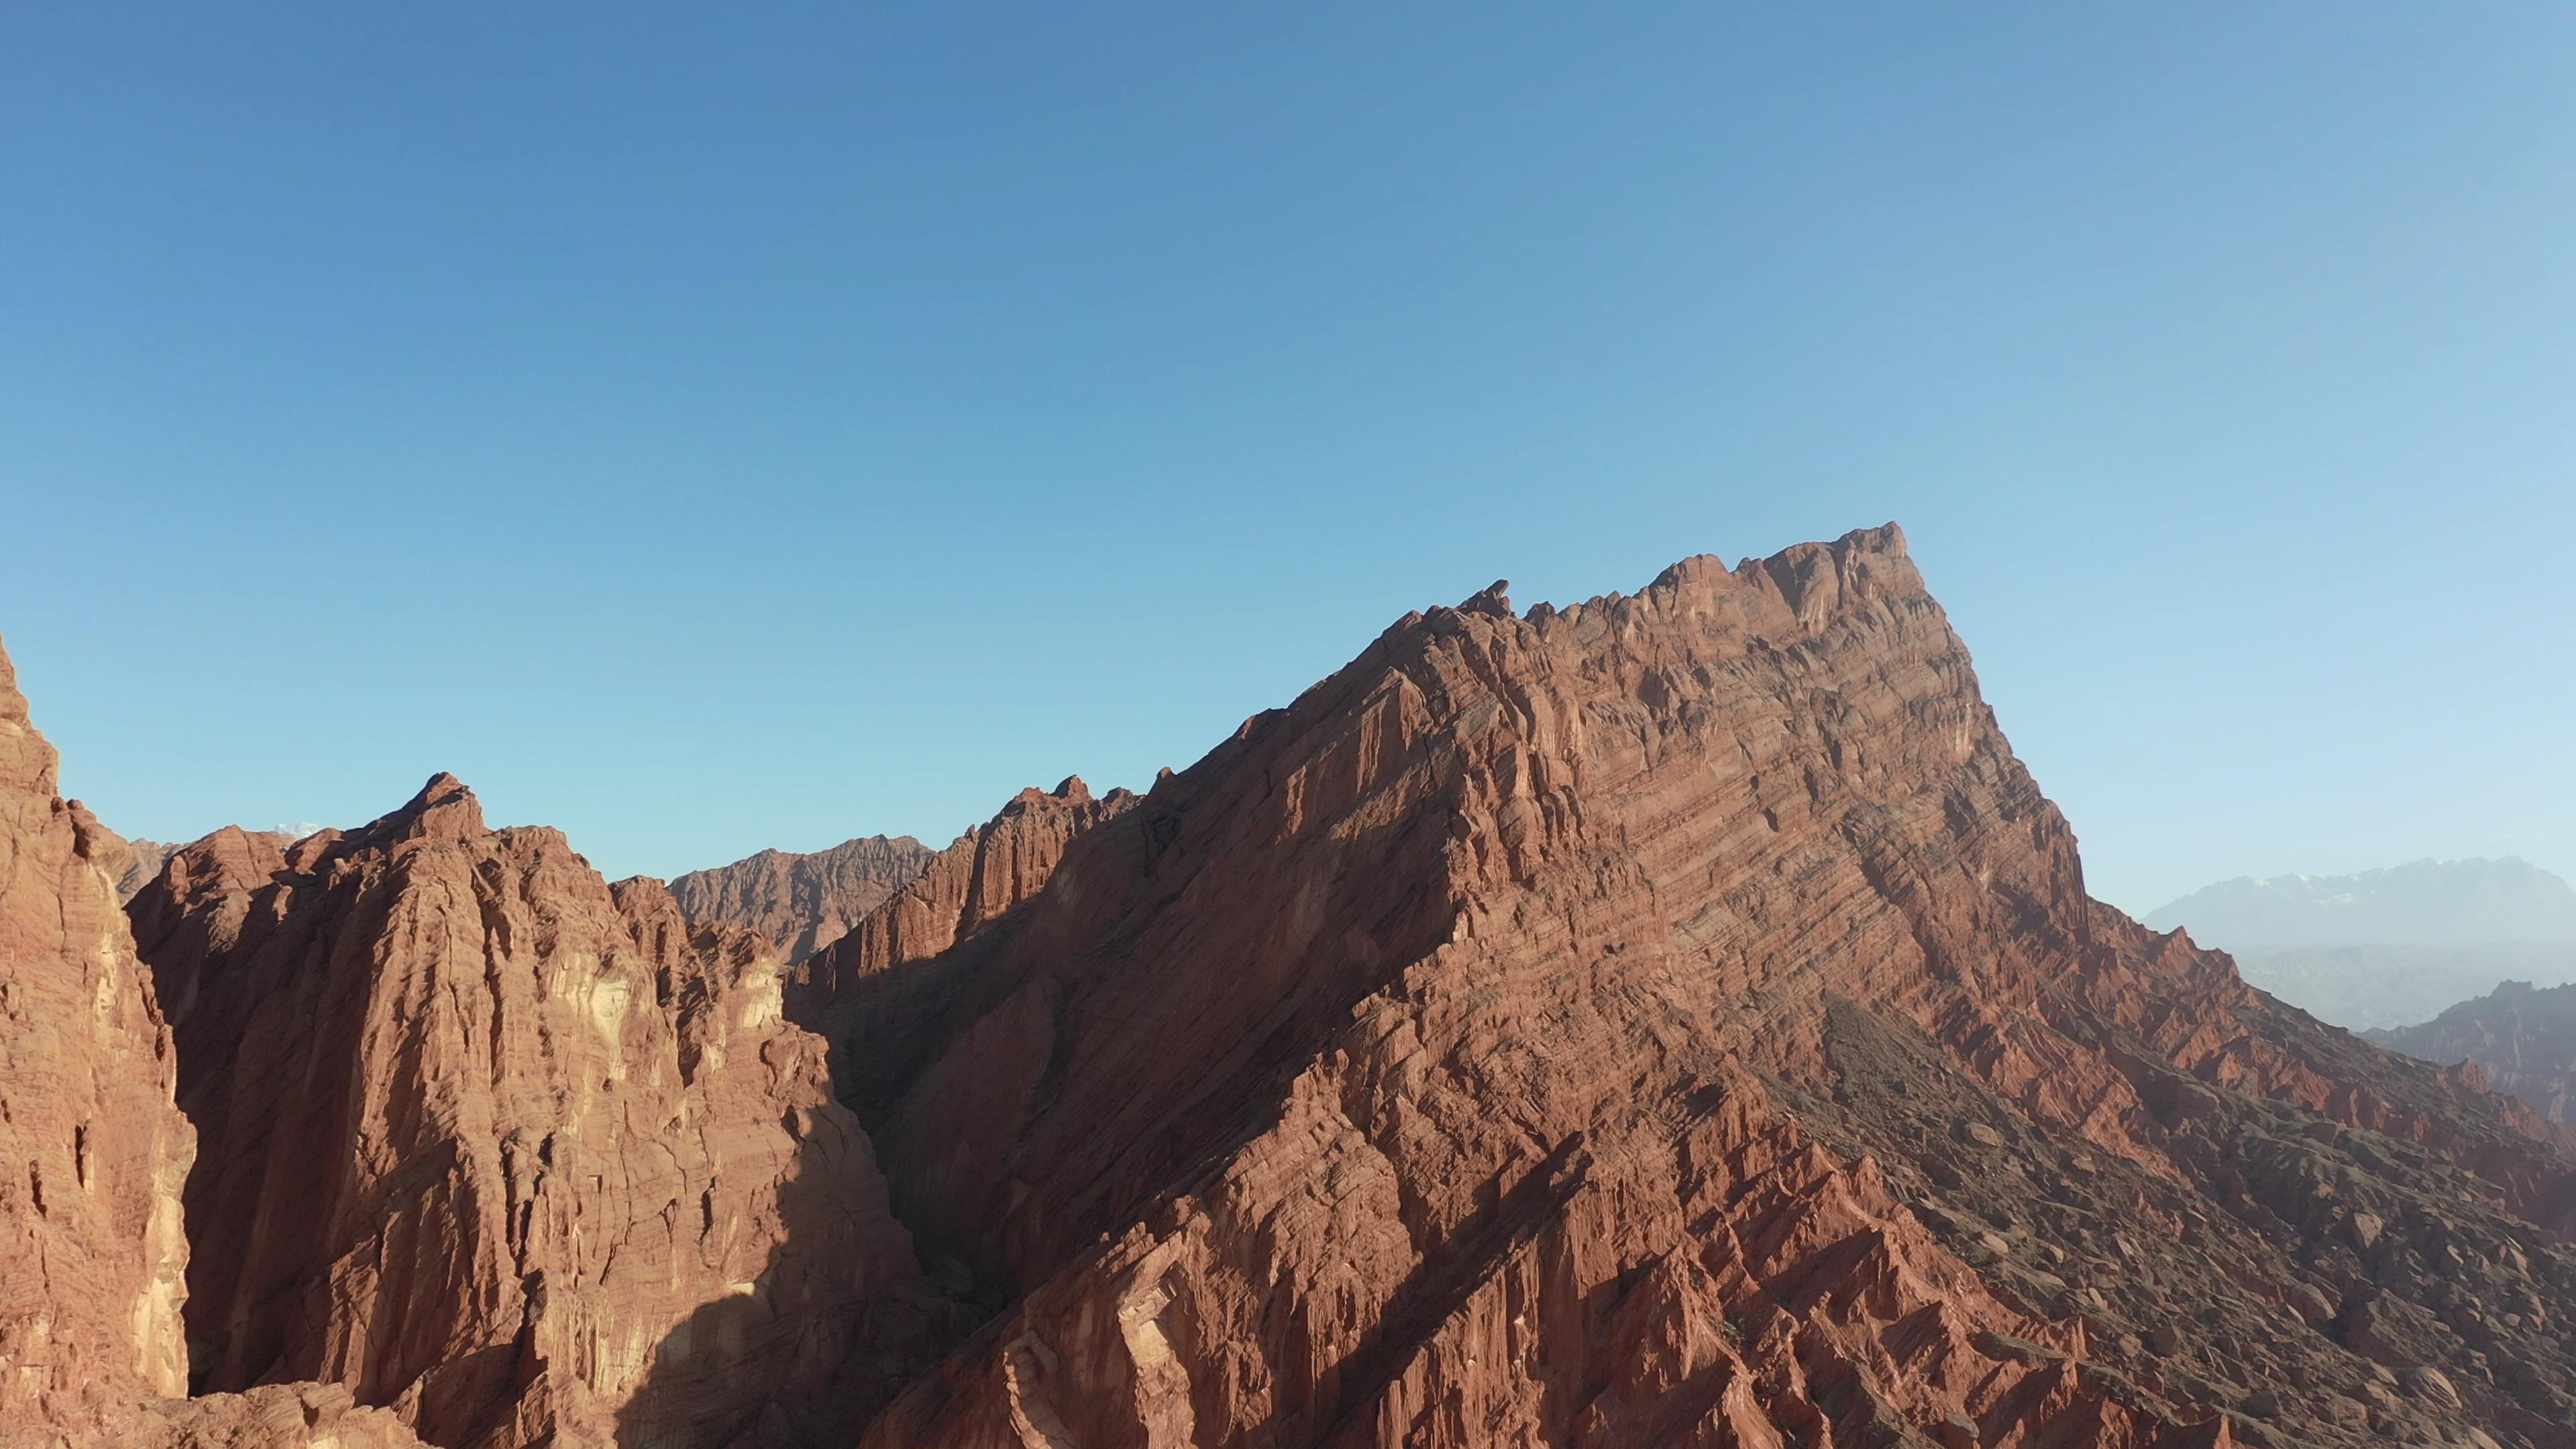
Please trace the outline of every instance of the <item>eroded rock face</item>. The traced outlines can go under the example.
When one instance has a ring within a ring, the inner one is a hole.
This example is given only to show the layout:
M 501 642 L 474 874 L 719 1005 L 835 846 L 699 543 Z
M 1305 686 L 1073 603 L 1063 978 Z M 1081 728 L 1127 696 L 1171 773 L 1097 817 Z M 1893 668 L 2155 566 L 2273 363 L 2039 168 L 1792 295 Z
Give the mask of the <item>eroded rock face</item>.
M 126 864 L 122 844 L 79 806 L 57 796 L 57 754 L 33 726 L 6 654 L 0 652 L 0 1426 L 96 1424 L 98 1414 L 147 1397 L 185 1392 L 186 1359 L 179 1321 L 186 1253 L 179 1195 L 193 1151 L 189 1126 L 172 1104 L 173 1047 L 118 905 L 117 881 Z
M 670 882 L 670 891 L 691 922 L 744 928 L 779 946 L 789 962 L 798 962 L 840 939 L 860 919 L 922 872 L 934 853 L 914 838 L 877 836 L 852 839 L 829 850 L 807 854 L 765 850 L 727 866 L 683 874 Z
M 469 791 L 441 775 L 401 810 L 348 835 L 328 831 L 289 846 L 229 829 L 185 848 L 132 908 L 179 1044 L 179 1093 L 203 1144 L 186 1196 L 193 1256 L 188 1324 L 201 1385 L 223 1391 L 289 1378 L 340 1385 L 450 1449 L 619 1443 L 716 1444 L 755 1430 L 777 1443 L 818 1442 L 882 1401 L 943 1312 L 934 1293 L 901 1294 L 919 1279 L 862 1131 L 830 1097 L 820 1042 L 782 1020 L 778 953 L 745 931 L 690 927 L 666 889 L 643 879 L 610 887 L 551 829 L 488 830 Z
M 362 1443 L 410 1428 L 440 1445 L 895 1446 L 1857 1446 L 2576 1444 L 2576 1172 L 2565 1131 L 2458 1071 L 2396 1057 L 2250 990 L 2225 959 L 2089 900 L 2071 833 L 1997 732 L 1960 646 L 1890 527 L 1736 566 L 1690 559 L 1637 595 L 1515 614 L 1500 588 L 1398 623 L 1349 666 L 1144 795 L 1028 790 L 793 971 L 748 931 L 691 925 L 655 883 L 605 884 L 551 830 L 492 830 L 452 779 L 363 830 L 285 844 L 227 831 L 180 852 L 134 906 L 205 1148 L 189 1185 L 192 1334 L 213 1399 L 137 1404 L 138 1444 Z
M 959 1259 L 1001 1316 L 871 1427 L 869 1445 L 2363 1444 L 2457 1432 L 2565 1444 L 2576 1262 L 2550 1244 L 2576 1204 L 2570 1165 L 2538 1122 L 2459 1078 L 2392 1058 L 2245 988 L 2225 958 L 2148 931 L 2087 898 L 2072 835 L 1996 731 L 1966 658 L 1891 527 L 1728 569 L 1708 558 L 1678 564 L 1641 595 L 1516 616 L 1499 590 L 1400 622 L 1354 663 L 1131 805 L 1061 841 L 1000 912 L 921 911 L 918 933 L 874 917 L 816 960 L 792 1007 L 835 1033 L 846 1096 L 868 1126 L 923 1250 Z M 2390 1385 L 2439 1373 L 2453 1397 Z
M 1051 792 L 1026 787 L 990 821 L 972 829 L 930 860 L 914 879 L 859 922 L 843 939 L 792 969 L 788 992 L 789 1014 L 837 1042 L 865 1042 L 863 1053 L 842 1053 L 836 1078 L 844 1099 L 875 1100 L 922 1066 L 918 1049 L 944 1047 L 946 1031 L 990 1005 L 979 993 L 989 978 L 968 965 L 1009 934 L 1000 927 L 1017 920 L 1024 906 L 1046 889 L 1075 839 L 1132 809 L 1141 797 L 1121 788 L 1095 798 L 1081 778 L 1069 776 Z

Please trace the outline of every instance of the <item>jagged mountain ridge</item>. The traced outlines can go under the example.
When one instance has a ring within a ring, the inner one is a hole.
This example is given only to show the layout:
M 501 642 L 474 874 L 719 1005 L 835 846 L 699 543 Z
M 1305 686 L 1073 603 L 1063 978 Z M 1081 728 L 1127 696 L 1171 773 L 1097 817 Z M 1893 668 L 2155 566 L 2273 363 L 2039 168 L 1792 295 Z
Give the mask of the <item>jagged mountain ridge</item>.
M 965 1260 L 1001 1318 L 871 1429 L 869 1444 L 1747 1443 L 2010 1442 L 2080 1434 L 2087 1443 L 2372 1442 L 2474 1420 L 2531 1443 L 2567 1443 L 2566 1342 L 2533 1326 L 2528 1378 L 2500 1385 L 2430 1302 L 2451 1289 L 2424 1257 L 2469 1230 L 2563 1303 L 2576 1268 L 2546 1245 L 2570 1212 L 2570 1166 L 2510 1104 L 2322 1029 L 2243 987 L 2225 961 L 2089 901 L 2069 833 L 1996 733 L 1961 649 L 1889 528 L 1743 565 L 1688 560 L 1641 595 L 1515 617 L 1499 591 L 1401 622 L 1355 663 L 1063 847 L 1053 872 L 981 930 L 907 951 L 827 950 L 793 1003 L 859 1068 L 843 1079 L 922 1242 Z M 1912 1041 L 1918 1068 L 1899 1092 L 1863 1091 L 1875 1056 Z M 1923 1118 L 1909 1092 L 1954 1101 L 1963 1115 Z M 2303 1172 L 2353 1187 L 2298 1197 Z M 2248 1178 L 2249 1151 L 2290 1175 Z
M 1740 565 L 1688 559 L 1638 596 L 1514 613 L 1501 589 L 1400 621 L 1350 665 L 1145 794 L 1026 791 L 781 983 L 774 951 L 706 949 L 658 886 L 601 883 L 552 831 L 485 831 L 451 781 L 376 826 L 268 857 L 221 838 L 168 872 L 153 966 L 169 970 L 181 1063 L 238 1123 L 329 1115 L 261 1084 L 327 1062 L 373 1101 L 352 1157 L 387 1218 L 323 1211 L 316 1244 L 256 1226 L 297 1210 L 252 1133 L 209 1132 L 248 1210 L 190 1212 L 190 1231 L 326 1295 L 338 1384 L 297 1390 L 390 1404 L 448 1444 L 878 1445 L 1825 1444 L 2568 1442 L 2573 1169 L 2548 1124 L 2457 1074 L 2388 1055 L 2247 990 L 2225 961 L 2089 901 L 2069 831 L 1997 733 L 1960 646 L 1890 527 Z M 764 1142 L 759 1106 L 830 1122 L 815 1038 L 769 1018 L 768 1000 L 828 1041 L 841 1123 L 749 1174 L 646 1158 L 678 1106 Z M 776 1224 L 687 1265 L 707 1226 L 787 1203 L 824 1139 L 883 1183 L 824 1195 L 860 1210 Z M 380 1335 L 368 1251 L 394 1242 L 440 1270 Z M 800 1265 L 855 1224 L 886 1293 L 843 1293 Z M 581 1242 L 618 1220 L 655 1245 L 632 1282 Z M 619 981 L 635 1036 L 600 1030 L 599 986 Z M 273 1388 L 191 1402 L 293 1417 Z M 295 1027 L 220 1029 L 227 995 Z M 589 1100 L 553 1151 L 527 1129 Z M 276 1067 L 261 1072 L 190 1045 L 201 1034 Z M 363 994 L 354 1032 L 317 1006 Z M 704 1099 L 734 1063 L 760 1085 Z
M 194 1149 L 189 1125 L 171 1105 L 173 1049 L 130 938 L 114 889 L 131 856 L 85 809 L 57 795 L 58 756 L 35 728 L 6 654 L 0 652 L 0 1162 L 0 1375 L 0 1422 L 76 1419 L 115 1399 L 183 1393 L 186 1356 L 177 1318 L 186 1250 L 178 1194 Z
M 2554 1123 L 2568 1124 L 2571 1101 L 2576 1101 L 2576 984 L 2537 989 L 2528 981 L 2505 981 L 2489 994 L 2456 1004 L 2429 1022 L 2363 1033 L 2381 1045 L 2443 1065 L 2472 1063 L 2492 1086 L 2527 1101 Z
M 855 838 L 825 851 L 801 854 L 766 849 L 729 865 L 685 873 L 668 883 L 673 896 L 692 923 L 727 925 L 750 930 L 779 947 L 789 962 L 798 962 L 836 941 L 883 900 L 919 875 L 934 853 L 911 836 Z
M 923 1279 L 859 1128 L 830 1098 L 820 1042 L 780 1020 L 781 960 L 748 930 L 690 926 L 658 881 L 605 882 L 549 828 L 487 829 L 467 788 L 442 774 L 404 808 L 349 834 L 328 830 L 283 849 L 271 838 L 228 829 L 179 851 L 131 910 L 178 1041 L 179 1093 L 203 1144 L 186 1202 L 193 1243 L 188 1317 L 200 1386 L 225 1391 L 290 1377 L 337 1383 L 449 1449 L 647 1442 L 720 1443 L 764 1422 L 811 1443 L 891 1394 L 906 1354 L 937 1341 L 937 1294 L 901 1295 Z

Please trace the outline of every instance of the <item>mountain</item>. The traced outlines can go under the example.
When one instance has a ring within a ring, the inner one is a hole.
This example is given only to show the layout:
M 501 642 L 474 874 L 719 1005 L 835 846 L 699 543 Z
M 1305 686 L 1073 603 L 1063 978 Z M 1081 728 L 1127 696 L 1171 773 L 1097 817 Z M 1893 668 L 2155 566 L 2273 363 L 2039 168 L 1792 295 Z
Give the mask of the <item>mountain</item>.
M 2336 1024 L 2361 1031 L 2426 1020 L 2447 1006 L 2514 978 L 2552 984 L 2576 980 L 2576 893 L 2562 879 L 2514 858 L 2498 860 L 2426 861 L 2348 876 L 2241 878 L 2205 888 L 2148 914 L 2146 924 L 2157 930 L 2188 929 L 2195 942 L 2235 953 L 2245 980 Z
M 0 1165 L 0 1439 L 0 1445 L 112 1444 L 140 1449 L 417 1449 L 394 1415 L 358 1407 L 348 1393 L 313 1383 L 264 1385 L 250 1393 L 185 1400 L 189 1356 L 180 1318 L 188 1256 L 181 1197 L 196 1147 L 190 1125 L 173 1104 L 174 1043 L 119 906 L 118 886 L 133 853 L 84 808 L 57 795 L 58 755 L 34 727 L 5 650 L 0 651 Z
M 2243 986 L 2224 959 L 2089 900 L 2071 834 L 1996 731 L 1962 649 L 1890 527 L 1739 566 L 1687 560 L 1639 595 L 1515 615 L 1500 589 L 1399 622 L 1348 667 L 1070 839 L 1036 827 L 1059 807 L 1015 802 L 1040 848 L 978 912 L 923 911 L 923 931 L 862 928 L 806 964 L 789 1010 L 833 1038 L 843 1094 L 876 1141 L 899 1214 L 927 1252 L 958 1259 L 996 1318 L 868 1427 L 866 1445 L 2367 1444 L 2484 1432 L 2503 1442 L 2568 1445 L 2576 1260 L 2554 1244 L 2576 1216 L 2576 1164 L 2547 1123 L 2465 1079 L 2363 1045 Z
M 829 850 L 803 855 L 767 849 L 730 865 L 683 874 L 669 883 L 671 893 L 691 922 L 745 928 L 780 947 L 789 961 L 799 961 L 837 940 L 885 898 L 920 874 L 933 853 L 914 838 L 878 836 L 850 840 Z
M 1145 792 L 1025 791 L 802 963 L 738 928 L 690 923 L 658 884 L 602 881 L 555 831 L 487 829 L 468 791 L 445 776 L 379 822 L 278 847 L 231 831 L 182 851 L 132 906 L 201 1146 L 185 1192 L 192 1366 L 214 1404 L 394 1416 L 443 1449 L 1418 1446 L 2350 1446 L 2448 1442 L 2576 1449 L 2576 1138 L 2479 1077 L 2381 1050 L 2249 988 L 2225 957 L 2091 900 L 2071 829 L 2010 751 L 1959 642 L 1891 525 L 1736 565 L 1689 558 L 1637 594 L 1516 612 L 1502 587 L 1397 621 L 1348 665 Z
M 2568 1123 L 2571 1098 L 2576 1098 L 2576 985 L 2537 989 L 2528 982 L 2507 980 L 2486 996 L 2459 1003 L 2422 1024 L 2365 1033 L 2372 1041 L 2426 1060 L 2444 1064 L 2470 1063 L 2479 1069 L 2493 1087 L 2529 1101 L 2553 1122 Z
M 2576 980 L 2576 942 L 2531 942 L 2502 944 L 2310 946 L 2239 955 L 2238 966 L 2247 982 L 2338 1025 L 2364 1034 L 2431 1019 L 2454 1003 L 2489 992 L 2499 983 L 2516 979 L 2553 985 Z
M 2239 878 L 2206 887 L 2146 915 L 2145 924 L 2158 931 L 2188 928 L 2197 944 L 2242 954 L 2295 946 L 2461 944 L 2554 941 L 2576 943 L 2576 890 L 2555 875 L 2514 857 L 2500 859 L 2430 860 L 2343 876 L 2284 875 L 2259 879 Z
M 916 1264 L 862 1132 L 829 1093 L 821 1042 L 780 1019 L 782 964 L 774 947 L 741 929 L 691 926 L 658 881 L 605 882 L 553 829 L 487 829 L 472 793 L 442 774 L 402 808 L 348 835 L 328 830 L 282 849 L 273 838 L 227 829 L 183 849 L 130 909 L 177 1042 L 178 1101 L 198 1127 L 201 1158 L 185 1194 L 192 1258 L 187 1316 L 198 1386 L 221 1391 L 292 1378 L 340 1384 L 364 1404 L 392 1406 L 424 1440 L 455 1449 L 634 1442 L 720 1445 L 753 1428 L 809 1443 L 874 1409 L 951 1313 Z

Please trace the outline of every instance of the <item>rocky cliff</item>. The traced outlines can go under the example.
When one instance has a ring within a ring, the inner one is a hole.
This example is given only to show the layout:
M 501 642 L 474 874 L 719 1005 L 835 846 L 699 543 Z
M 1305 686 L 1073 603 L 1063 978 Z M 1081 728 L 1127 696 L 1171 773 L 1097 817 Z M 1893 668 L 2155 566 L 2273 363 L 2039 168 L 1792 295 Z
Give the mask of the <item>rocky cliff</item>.
M 1500 590 L 1397 623 L 1352 665 L 1049 853 L 1001 908 L 879 948 L 865 922 L 790 997 L 852 1063 L 842 1087 L 879 1145 L 901 1212 L 927 1251 L 960 1259 L 998 1318 L 870 1428 L 869 1445 L 2362 1444 L 2487 1433 L 2507 1442 L 2566 1445 L 2576 1262 L 2552 1244 L 2576 1207 L 2575 1176 L 2538 1121 L 2461 1079 L 2391 1057 L 2260 997 L 2220 958 L 2090 901 L 2069 829 L 2010 752 L 1895 530 L 1886 528 L 1742 565 L 1690 559 L 1637 595 L 1515 614 Z
M 189 1126 L 172 1105 L 173 1047 L 118 907 L 117 882 L 127 862 L 121 844 L 77 804 L 57 796 L 57 754 L 34 728 L 6 653 L 0 653 L 0 1424 L 90 1422 L 101 1409 L 139 1398 L 185 1392 L 186 1359 L 179 1319 L 186 1251 L 179 1195 L 193 1152 Z
M 744 928 L 779 946 L 789 962 L 797 962 L 840 939 L 862 917 L 921 873 L 934 853 L 913 838 L 876 835 L 851 840 L 829 850 L 807 854 L 765 850 L 727 866 L 687 873 L 670 881 L 670 891 L 691 922 Z
M 17 1449 L 115 1445 L 122 1449 L 417 1449 L 418 1441 L 391 1415 L 357 1408 L 344 1391 L 316 1384 L 273 1384 L 246 1394 L 183 1399 L 189 1371 L 181 1318 L 187 1251 L 181 1205 L 195 1138 L 174 1104 L 174 1047 L 117 901 L 134 852 L 79 805 L 56 796 L 57 756 L 33 726 L 5 651 L 0 651 L 0 1446 Z
M 2472 1064 L 2493 1088 L 2526 1100 L 2552 1122 L 2569 1123 L 2571 1101 L 2576 1101 L 2576 984 L 2538 990 L 2528 981 L 2505 981 L 2487 995 L 2452 1006 L 2430 1022 L 2365 1033 L 2374 1042 L 2441 1065 Z
M 821 1442 L 880 1403 L 947 1310 L 922 1284 L 863 1133 L 829 1094 L 819 1042 L 782 1020 L 779 956 L 747 931 L 691 926 L 658 882 L 605 883 L 552 829 L 489 830 L 466 787 L 441 775 L 404 808 L 348 835 L 328 831 L 286 847 L 231 829 L 185 848 L 132 908 L 177 1039 L 180 1101 L 198 1127 L 202 1155 L 185 1197 L 193 1254 L 187 1317 L 201 1386 L 221 1391 L 292 1378 L 347 1386 L 358 1403 L 391 1407 L 426 1440 L 455 1449 L 620 1443 L 721 1444 L 754 1430 L 779 1443 Z

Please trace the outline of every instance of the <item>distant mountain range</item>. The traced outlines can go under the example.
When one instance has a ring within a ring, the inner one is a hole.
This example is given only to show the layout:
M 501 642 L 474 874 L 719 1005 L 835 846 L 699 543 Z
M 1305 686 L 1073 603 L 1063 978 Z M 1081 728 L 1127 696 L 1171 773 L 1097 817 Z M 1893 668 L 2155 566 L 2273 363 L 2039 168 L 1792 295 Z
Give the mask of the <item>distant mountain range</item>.
M 2208 886 L 2146 915 L 2144 922 L 2157 931 L 2188 927 L 2196 944 L 2241 953 L 2298 946 L 2409 945 L 2559 941 L 2576 941 L 2576 889 L 2557 876 L 2512 856 L 2499 859 L 2423 860 L 2384 869 L 2339 876 L 2282 875 L 2258 879 L 2243 877 Z
M 2425 861 L 2347 875 L 2244 877 L 2214 884 L 2149 913 L 2144 921 L 2157 930 L 2187 929 L 2195 944 L 2231 951 L 2247 981 L 2327 1021 L 2360 1031 L 2427 1021 L 2454 1003 L 2489 992 L 2508 979 L 2553 985 L 2576 980 L 2576 890 L 2563 879 L 2516 857 Z

